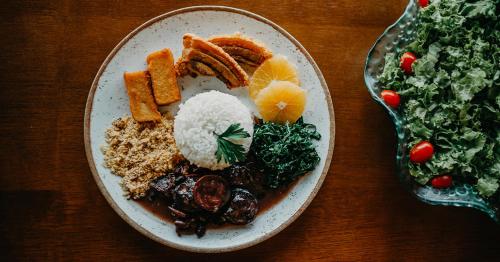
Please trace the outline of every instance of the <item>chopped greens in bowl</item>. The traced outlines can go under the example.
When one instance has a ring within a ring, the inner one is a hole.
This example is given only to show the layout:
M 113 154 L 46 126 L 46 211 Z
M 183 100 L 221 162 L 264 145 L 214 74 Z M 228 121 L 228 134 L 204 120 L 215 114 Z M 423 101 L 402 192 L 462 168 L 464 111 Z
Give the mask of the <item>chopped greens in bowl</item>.
M 365 80 L 373 96 L 380 96 L 381 88 L 395 91 L 402 101 L 390 112 L 402 134 L 400 140 L 404 140 L 404 146 L 397 156 L 410 154 L 419 143 L 428 141 L 435 148 L 432 157 L 423 163 L 417 163 L 405 159 L 407 172 L 421 185 L 427 184 L 440 188 L 434 180 L 447 176 L 453 178 L 453 183 L 471 185 L 473 190 L 489 203 L 497 204 L 500 199 L 499 187 L 500 181 L 500 22 L 499 14 L 500 0 L 431 0 L 427 6 L 419 7 L 412 1 L 401 19 L 386 31 L 369 53 L 365 75 Z M 415 57 L 410 68 L 404 68 L 406 61 L 401 60 L 408 52 Z M 471 206 L 472 204 L 455 200 L 446 204 Z M 412 24 L 411 28 L 404 28 L 408 33 L 394 34 L 408 24 Z M 421 199 L 435 204 L 439 202 L 422 195 Z M 386 100 L 386 109 L 393 105 L 393 100 Z M 384 98 L 374 98 L 383 104 Z M 385 43 L 384 50 L 380 45 Z

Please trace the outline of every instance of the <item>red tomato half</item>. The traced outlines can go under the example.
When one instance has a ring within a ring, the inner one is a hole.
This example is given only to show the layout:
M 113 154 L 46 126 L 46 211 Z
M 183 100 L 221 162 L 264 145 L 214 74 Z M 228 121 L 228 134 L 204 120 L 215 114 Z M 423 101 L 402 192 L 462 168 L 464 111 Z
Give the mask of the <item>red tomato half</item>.
M 429 0 L 419 0 L 419 4 L 421 8 L 424 8 L 429 5 Z
M 399 106 L 400 102 L 400 97 L 398 93 L 394 91 L 390 90 L 383 90 L 381 93 L 381 97 L 382 97 L 385 103 L 394 108 L 396 108 Z
M 447 188 L 451 186 L 452 184 L 452 177 L 448 175 L 443 175 L 433 178 L 431 181 L 431 185 L 435 188 Z
M 429 5 L 429 0 L 418 0 L 418 4 L 421 5 L 419 6 L 423 8 Z
M 412 74 L 413 70 L 412 69 L 412 65 L 416 60 L 417 59 L 415 55 L 413 53 L 409 52 L 405 52 L 401 57 L 400 61 L 400 65 L 401 69 L 406 73 L 404 74 Z
M 410 151 L 410 160 L 414 163 L 423 163 L 431 159 L 434 153 L 434 149 L 432 144 L 426 141 L 421 141 L 413 147 Z

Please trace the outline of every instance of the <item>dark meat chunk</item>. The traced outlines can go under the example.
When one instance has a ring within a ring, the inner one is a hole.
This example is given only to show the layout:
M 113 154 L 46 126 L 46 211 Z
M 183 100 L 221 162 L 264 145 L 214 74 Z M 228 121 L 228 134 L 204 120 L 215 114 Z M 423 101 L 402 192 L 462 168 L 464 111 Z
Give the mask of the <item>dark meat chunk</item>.
M 175 220 L 174 223 L 175 227 L 176 225 L 176 230 L 177 230 L 179 234 L 179 230 L 180 231 L 186 230 L 190 228 L 190 224 L 189 221 L 177 220 Z
M 176 233 L 180 236 L 183 234 L 191 234 L 194 232 L 197 225 L 196 220 L 192 218 L 188 218 L 190 219 L 176 219 L 174 222 L 174 224 L 176 228 Z
M 225 180 L 221 177 L 217 175 L 205 175 L 198 180 L 195 185 L 194 190 L 194 199 L 197 205 L 203 209 L 207 211 L 215 213 L 221 209 L 228 201 L 230 197 L 230 191 Z
M 160 195 L 164 196 L 168 201 L 169 201 L 173 200 L 174 194 L 174 190 L 176 183 L 176 178 L 174 174 L 168 174 L 166 175 L 158 178 L 151 183 L 151 189 Z
M 178 219 L 182 219 L 187 218 L 187 214 L 179 210 L 174 208 L 175 207 L 168 206 L 168 210 L 170 211 L 170 215 L 174 218 Z
M 210 174 L 216 174 L 217 172 L 218 171 L 213 171 L 209 169 L 203 168 L 198 167 L 194 165 L 190 165 L 189 170 L 189 171 L 191 174 L 195 174 L 199 176 L 202 176 Z
M 196 224 L 195 233 L 196 234 L 198 238 L 200 238 L 205 235 L 206 231 L 206 223 L 204 223 L 200 221 Z
M 206 226 L 207 224 L 205 220 L 198 218 L 185 218 L 183 219 L 176 219 L 174 222 L 174 226 L 175 224 L 177 234 L 180 236 L 183 234 L 191 234 L 195 233 L 196 234 L 198 238 L 200 238 L 205 235 L 206 231 Z
M 236 164 L 224 170 L 224 175 L 227 179 L 229 182 L 231 186 L 246 188 L 250 187 L 254 184 L 254 180 L 250 170 L 247 166 L 243 165 Z
M 175 168 L 173 172 L 175 174 L 178 176 L 182 176 L 187 175 L 190 173 L 190 165 L 188 161 L 184 161 L 180 163 L 179 163 Z
M 248 190 L 252 193 L 259 197 L 265 195 L 264 180 L 264 174 L 262 170 L 260 170 L 256 162 L 251 161 L 251 156 L 250 156 L 246 163 L 242 164 L 235 164 L 228 168 L 224 170 L 223 175 L 232 187 L 243 188 Z
M 182 162 L 176 166 L 173 172 L 176 176 L 201 176 L 214 173 L 215 172 L 208 169 L 198 167 L 194 165 L 191 165 L 188 161 L 184 161 Z
M 182 210 L 183 211 L 192 212 L 190 211 L 195 211 L 198 209 L 196 204 L 194 200 L 193 191 L 195 183 L 195 179 L 192 177 L 186 177 L 184 181 L 177 186 L 175 187 L 174 202 L 175 206 Z
M 224 216 L 230 223 L 237 224 L 247 224 L 254 220 L 257 214 L 258 210 L 258 204 L 257 200 L 253 194 L 248 191 L 244 189 L 237 188 L 232 191 L 232 198 L 229 204 L 228 209 L 224 212 Z

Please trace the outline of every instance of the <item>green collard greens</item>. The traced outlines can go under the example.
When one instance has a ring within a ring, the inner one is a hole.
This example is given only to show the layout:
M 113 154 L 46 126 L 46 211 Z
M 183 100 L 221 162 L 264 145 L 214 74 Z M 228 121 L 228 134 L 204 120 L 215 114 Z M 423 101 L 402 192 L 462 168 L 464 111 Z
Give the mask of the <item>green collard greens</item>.
M 319 163 L 320 158 L 312 141 L 321 139 L 320 134 L 316 131 L 316 127 L 312 124 L 303 123 L 302 117 L 296 123 L 283 125 L 269 122 L 255 125 L 253 140 L 251 147 L 251 151 L 259 161 L 263 164 L 266 175 L 265 179 L 266 184 L 272 188 L 278 188 L 289 183 L 308 172 L 314 170 L 315 166 Z
M 435 175 L 450 174 L 467 178 L 476 181 L 475 185 L 481 196 L 488 197 L 496 193 L 499 187 L 500 171 L 500 45 L 499 0 L 481 0 L 477 1 L 455 0 L 434 0 L 425 8 L 421 8 L 417 16 L 416 37 L 403 52 L 408 51 L 415 53 L 419 59 L 413 64 L 413 75 L 406 76 L 399 67 L 399 58 L 403 53 L 391 53 L 386 56 L 384 69 L 379 79 L 385 88 L 395 90 L 401 95 L 403 103 L 400 109 L 405 119 L 405 123 L 409 138 L 408 150 L 421 140 L 428 140 L 436 147 L 436 153 L 430 161 L 422 165 L 409 163 L 410 174 L 420 183 L 425 184 Z

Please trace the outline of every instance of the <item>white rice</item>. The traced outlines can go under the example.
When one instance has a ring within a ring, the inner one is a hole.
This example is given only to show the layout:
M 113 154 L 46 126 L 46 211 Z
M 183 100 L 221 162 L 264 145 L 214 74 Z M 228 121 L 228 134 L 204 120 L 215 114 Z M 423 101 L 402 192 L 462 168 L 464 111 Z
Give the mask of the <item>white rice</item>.
M 223 160 L 218 163 L 215 153 L 217 149 L 216 135 L 213 133 L 219 134 L 223 133 L 230 125 L 238 123 L 252 136 L 253 134 L 253 122 L 251 114 L 248 108 L 240 101 L 236 97 L 216 91 L 208 91 L 210 92 L 201 93 L 189 99 L 181 105 L 174 122 L 174 137 L 178 148 L 184 157 L 191 163 L 200 167 L 218 170 L 231 166 Z M 242 139 L 232 140 L 232 142 L 242 145 L 247 153 L 253 138 L 251 137 Z

